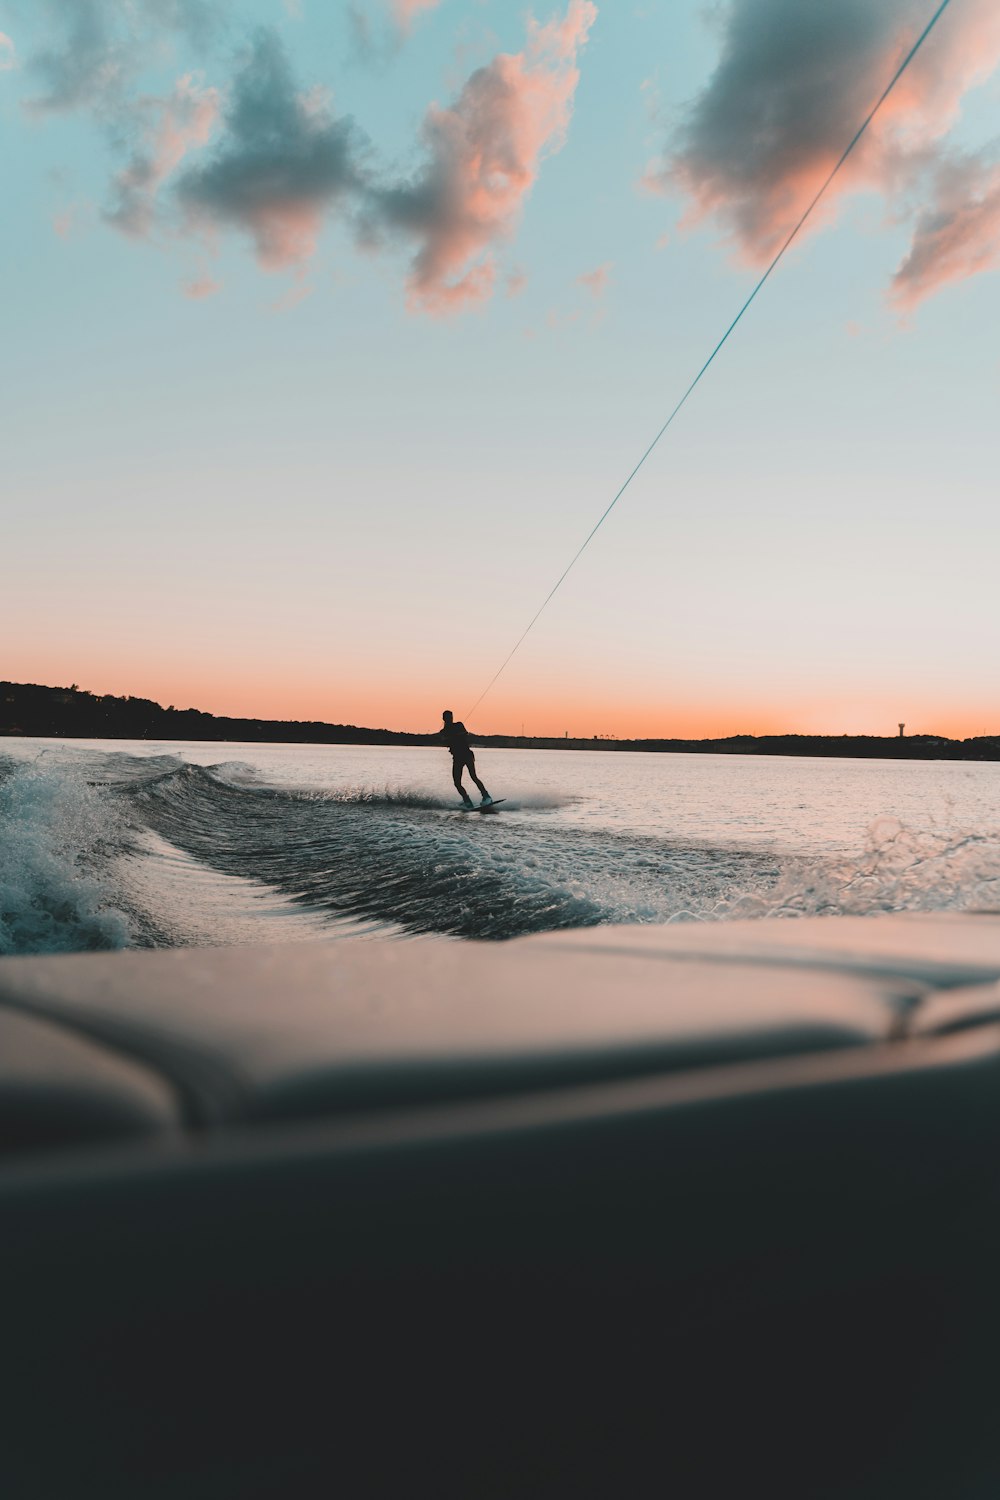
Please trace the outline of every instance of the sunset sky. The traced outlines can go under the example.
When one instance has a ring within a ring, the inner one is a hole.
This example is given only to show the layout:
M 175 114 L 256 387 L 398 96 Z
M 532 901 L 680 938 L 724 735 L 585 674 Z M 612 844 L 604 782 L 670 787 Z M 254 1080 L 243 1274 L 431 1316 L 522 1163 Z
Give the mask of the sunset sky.
M 47 0 L 0 0 L 3 235 L 1 677 L 138 695 L 225 713 L 434 729 L 445 705 L 463 718 L 682 392 L 935 8 L 935 0 L 535 0 Z M 1000 382 L 1000 9 L 994 0 L 953 0 L 898 90 L 679 418 L 471 721 L 481 733 L 693 735 L 770 731 L 1000 733 L 997 453 Z

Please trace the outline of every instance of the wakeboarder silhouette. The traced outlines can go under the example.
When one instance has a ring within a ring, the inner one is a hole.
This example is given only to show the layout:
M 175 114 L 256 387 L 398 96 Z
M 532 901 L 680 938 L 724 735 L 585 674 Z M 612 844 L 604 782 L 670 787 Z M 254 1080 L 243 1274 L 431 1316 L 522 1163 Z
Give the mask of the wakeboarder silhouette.
M 482 794 L 482 806 L 489 806 L 493 800 L 476 772 L 474 754 L 471 748 L 468 732 L 462 722 L 454 720 L 452 711 L 446 710 L 442 712 L 443 724 L 439 737 L 444 741 L 451 753 L 454 784 L 466 807 L 474 807 L 473 803 L 462 783 L 463 771 L 467 769 L 471 778 Z

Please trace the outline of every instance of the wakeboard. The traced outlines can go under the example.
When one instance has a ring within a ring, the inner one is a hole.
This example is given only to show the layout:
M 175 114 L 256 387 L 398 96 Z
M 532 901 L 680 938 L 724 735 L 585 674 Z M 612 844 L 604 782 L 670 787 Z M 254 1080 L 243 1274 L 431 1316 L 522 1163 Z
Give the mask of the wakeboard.
M 504 803 L 507 799 L 496 799 L 488 803 L 461 804 L 458 811 L 468 812 L 489 813 Z

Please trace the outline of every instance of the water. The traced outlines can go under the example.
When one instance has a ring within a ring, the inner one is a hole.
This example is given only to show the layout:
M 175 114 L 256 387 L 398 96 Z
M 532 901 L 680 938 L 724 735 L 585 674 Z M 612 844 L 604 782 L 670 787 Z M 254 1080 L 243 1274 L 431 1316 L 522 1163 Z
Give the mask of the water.
M 0 952 L 51 952 L 113 947 L 313 940 L 342 934 L 445 935 L 493 939 L 569 926 L 1000 906 L 1000 765 L 589 752 L 481 750 L 479 773 L 506 807 L 492 816 L 458 812 L 445 751 L 419 748 L 16 740 L 0 744 Z

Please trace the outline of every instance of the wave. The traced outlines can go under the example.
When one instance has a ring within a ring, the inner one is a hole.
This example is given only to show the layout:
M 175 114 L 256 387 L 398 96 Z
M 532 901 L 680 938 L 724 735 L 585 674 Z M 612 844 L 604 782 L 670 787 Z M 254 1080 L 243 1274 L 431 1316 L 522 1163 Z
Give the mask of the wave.
M 726 911 L 730 917 L 841 915 L 872 915 L 883 911 L 1000 910 L 1000 830 L 965 831 L 941 828 L 913 829 L 894 818 L 878 818 L 868 829 L 862 854 L 823 862 L 792 860 L 773 890 L 764 898 L 755 893 L 741 897 Z
M 860 855 L 822 858 L 785 856 L 736 845 L 700 845 L 509 816 L 520 807 L 558 808 L 565 800 L 549 795 L 509 801 L 504 817 L 471 818 L 458 812 L 453 800 L 402 787 L 345 789 L 320 794 L 234 781 L 224 767 L 185 766 L 143 788 L 133 785 L 128 794 L 159 834 L 224 873 L 248 874 L 314 909 L 412 932 L 489 939 L 612 922 L 641 923 L 1000 906 L 1000 831 L 913 830 L 893 819 L 877 820 Z
M 323 801 L 369 807 L 428 809 L 452 813 L 459 811 L 455 794 L 439 794 L 398 786 L 373 787 L 362 785 L 339 788 L 272 789 L 275 795 L 292 796 L 312 802 Z M 580 799 L 567 795 L 528 792 L 502 799 L 507 813 L 524 810 L 540 811 L 560 809 L 571 805 Z M 232 780 L 225 774 L 227 767 L 214 765 L 204 769 L 216 780 Z
M 453 799 L 402 786 L 327 789 L 270 785 L 255 767 L 234 761 L 203 767 L 166 754 L 149 757 L 93 751 L 64 764 L 55 757 L 0 768 L 0 952 L 55 951 L 145 943 L 266 940 L 365 931 L 494 939 L 607 923 L 648 923 L 1000 906 L 1000 831 L 915 830 L 888 818 L 872 824 L 865 847 L 855 856 L 796 857 L 736 844 L 704 844 L 591 828 L 544 816 L 570 800 L 545 793 L 509 800 L 502 817 L 469 817 L 458 810 Z M 180 886 L 197 888 L 185 907 Z
M 123 820 L 105 792 L 88 784 L 87 778 L 64 767 L 49 769 L 43 761 L 25 765 L 6 761 L 0 765 L 0 954 L 72 951 L 121 948 L 135 943 L 139 934 L 128 913 L 116 901 L 116 893 L 105 876 L 111 860 L 119 854 L 128 836 Z
M 616 921 L 664 921 L 683 907 L 707 916 L 725 897 L 777 876 L 773 857 L 745 850 L 664 846 L 660 841 L 501 818 L 470 818 L 456 810 L 454 801 L 402 788 L 355 788 L 324 794 L 235 783 L 215 767 L 184 765 L 174 771 L 123 787 L 137 815 L 161 836 L 222 873 L 249 875 L 299 902 L 333 915 L 386 924 L 410 933 L 440 933 L 469 938 L 494 939 Z M 557 807 L 557 798 L 539 796 L 533 802 Z
M 360 807 L 430 809 L 445 810 L 454 809 L 456 799 L 400 787 L 373 788 L 361 786 L 332 789 L 307 789 L 293 794 L 308 801 L 324 801 Z

